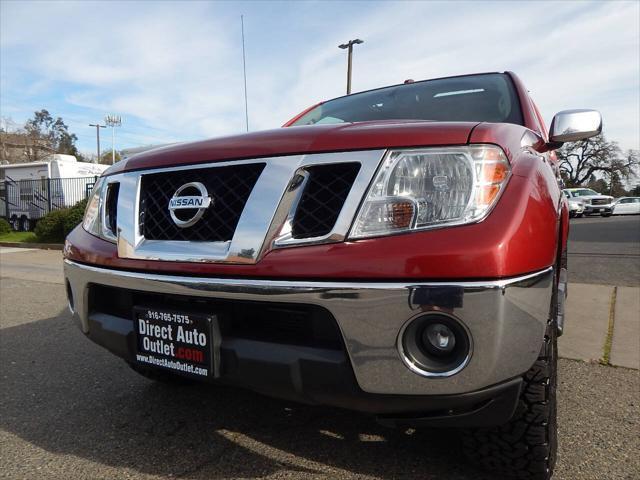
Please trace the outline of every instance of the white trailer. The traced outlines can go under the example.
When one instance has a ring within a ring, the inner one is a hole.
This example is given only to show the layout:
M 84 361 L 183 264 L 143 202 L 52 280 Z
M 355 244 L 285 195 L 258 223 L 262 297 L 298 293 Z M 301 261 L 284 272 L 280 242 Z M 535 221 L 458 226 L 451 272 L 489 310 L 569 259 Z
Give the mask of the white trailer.
M 34 221 L 42 217 L 51 210 L 69 207 L 86 197 L 95 180 L 109 166 L 84 162 L 78 162 L 76 158 L 70 155 L 54 154 L 41 161 L 15 164 L 0 165 L 0 217 L 6 218 L 15 230 L 29 230 L 34 226 Z

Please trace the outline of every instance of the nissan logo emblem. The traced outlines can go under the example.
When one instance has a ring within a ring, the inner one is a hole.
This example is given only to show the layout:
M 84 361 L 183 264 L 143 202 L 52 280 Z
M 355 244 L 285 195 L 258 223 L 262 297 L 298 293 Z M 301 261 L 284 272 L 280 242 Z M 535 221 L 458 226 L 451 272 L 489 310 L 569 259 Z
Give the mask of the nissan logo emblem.
M 207 208 L 211 205 L 212 201 L 205 186 L 199 182 L 191 182 L 183 185 L 177 189 L 173 196 L 169 201 L 168 207 L 171 218 L 176 225 L 181 228 L 186 228 L 192 226 L 200 220 L 204 214 Z M 185 191 L 193 195 L 180 195 Z M 199 195 L 194 193 L 199 192 Z M 178 211 L 183 210 L 183 212 Z

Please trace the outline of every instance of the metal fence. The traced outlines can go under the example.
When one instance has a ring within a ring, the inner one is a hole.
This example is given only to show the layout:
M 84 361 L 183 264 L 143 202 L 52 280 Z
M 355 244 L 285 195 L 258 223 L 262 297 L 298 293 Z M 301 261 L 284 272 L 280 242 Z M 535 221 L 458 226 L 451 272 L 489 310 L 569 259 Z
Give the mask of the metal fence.
M 70 207 L 89 196 L 98 177 L 81 177 L 79 178 L 46 178 L 35 180 L 11 180 L 6 178 L 0 181 L 0 216 L 8 220 L 15 230 L 31 230 L 37 221 L 51 211 Z

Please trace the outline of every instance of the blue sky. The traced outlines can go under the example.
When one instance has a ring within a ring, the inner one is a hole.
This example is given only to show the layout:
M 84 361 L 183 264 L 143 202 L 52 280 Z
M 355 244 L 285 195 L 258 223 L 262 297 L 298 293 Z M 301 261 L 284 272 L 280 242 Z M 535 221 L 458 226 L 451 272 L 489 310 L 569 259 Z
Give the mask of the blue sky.
M 569 108 L 597 108 L 604 114 L 606 135 L 624 148 L 640 149 L 640 1 L 436 2 L 365 2 L 309 1 L 291 2 L 111 1 L 113 2 L 0 1 L 0 115 L 20 124 L 41 107 L 64 119 L 78 138 L 81 151 L 95 151 L 95 130 L 88 127 L 112 111 L 123 116 L 123 127 L 117 131 L 117 148 L 199 139 L 244 131 L 240 14 L 245 18 L 250 130 L 276 128 L 309 104 L 344 94 L 346 56 L 337 45 L 351 38 L 361 37 L 366 43 L 355 48 L 353 91 L 398 83 L 408 78 L 420 79 L 475 72 L 513 70 L 525 81 L 548 123 L 556 111 Z

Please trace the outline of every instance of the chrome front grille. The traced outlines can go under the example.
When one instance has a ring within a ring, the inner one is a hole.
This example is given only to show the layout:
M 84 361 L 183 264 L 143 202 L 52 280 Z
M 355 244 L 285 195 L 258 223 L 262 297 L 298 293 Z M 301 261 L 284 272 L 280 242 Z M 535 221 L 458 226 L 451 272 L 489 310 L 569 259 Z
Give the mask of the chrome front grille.
M 206 168 L 174 171 L 142 175 L 141 186 L 139 224 L 140 230 L 146 239 L 155 240 L 170 240 L 210 242 L 216 241 L 225 242 L 231 240 L 247 200 L 264 167 L 264 163 L 254 163 L 214 168 Z M 199 182 L 204 185 L 212 198 L 212 207 L 207 209 L 202 218 L 192 226 L 185 228 L 178 227 L 171 218 L 168 208 L 169 200 L 180 187 L 191 182 Z
M 346 238 L 360 203 L 384 154 L 384 150 L 371 150 L 255 159 L 171 167 L 138 172 L 128 172 L 108 177 L 108 182 L 120 184 L 117 200 L 117 234 L 118 256 L 122 258 L 190 262 L 255 263 L 270 250 L 296 245 L 338 242 Z M 189 226 L 178 227 L 168 210 L 169 201 L 179 188 L 192 183 L 203 184 L 212 201 L 198 220 Z

